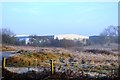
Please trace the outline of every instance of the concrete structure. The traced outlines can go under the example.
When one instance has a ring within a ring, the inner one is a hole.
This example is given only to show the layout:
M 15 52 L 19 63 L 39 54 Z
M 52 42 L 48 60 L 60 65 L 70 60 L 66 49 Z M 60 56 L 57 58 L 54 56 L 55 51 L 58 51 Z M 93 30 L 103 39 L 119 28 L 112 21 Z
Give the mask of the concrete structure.
M 55 34 L 54 39 L 62 40 L 61 39 L 73 40 L 76 41 L 80 41 L 84 44 L 86 44 L 86 42 L 89 38 L 89 37 L 76 34 L 62 34 L 60 35 L 56 35 Z
M 64 34 L 60 35 L 54 35 L 40 36 L 35 36 L 40 39 L 41 39 L 40 42 L 41 44 L 41 42 L 45 42 L 46 38 L 47 40 L 52 39 L 56 39 L 61 40 L 61 39 L 74 40 L 79 41 L 77 40 L 84 42 L 82 43 L 86 43 L 86 40 L 90 38 L 89 37 L 75 34 Z M 25 40 L 25 43 L 28 44 L 29 43 L 30 35 L 15 35 L 17 36 L 14 36 L 20 40 Z M 44 39 L 45 39 L 45 40 L 44 41 Z
M 58 38 L 59 40 L 63 39 L 72 40 L 78 40 L 89 39 L 89 37 L 76 34 L 63 34 L 59 35 L 55 35 L 54 38 L 54 39 Z
M 28 44 L 29 40 L 29 35 L 16 35 L 15 37 L 20 40 L 20 41 L 25 40 L 25 43 Z
M 20 41 L 25 40 L 25 43 L 28 44 L 29 43 L 30 35 L 16 35 L 15 37 L 19 39 Z M 41 39 L 40 42 L 45 41 L 42 39 L 54 39 L 54 35 L 50 35 L 46 36 L 35 36 Z

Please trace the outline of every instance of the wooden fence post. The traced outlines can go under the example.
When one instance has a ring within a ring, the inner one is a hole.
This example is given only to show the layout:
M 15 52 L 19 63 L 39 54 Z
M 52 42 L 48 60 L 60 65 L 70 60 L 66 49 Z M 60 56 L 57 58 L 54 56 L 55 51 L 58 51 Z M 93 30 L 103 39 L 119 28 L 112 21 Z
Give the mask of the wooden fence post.
M 49 60 L 51 61 L 51 74 L 53 75 L 55 71 L 54 68 L 53 59 Z
M 2 58 L 2 79 L 6 78 L 5 77 L 4 73 L 6 66 L 6 58 Z
M 5 70 L 6 66 L 6 58 L 3 58 L 3 67 Z

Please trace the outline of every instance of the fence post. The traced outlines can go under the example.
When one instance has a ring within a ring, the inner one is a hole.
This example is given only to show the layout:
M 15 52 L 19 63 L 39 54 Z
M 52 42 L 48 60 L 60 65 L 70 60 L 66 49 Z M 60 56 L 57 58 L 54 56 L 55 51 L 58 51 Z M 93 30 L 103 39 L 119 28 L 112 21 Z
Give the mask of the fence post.
M 5 72 L 6 62 L 6 58 L 3 57 L 2 60 L 2 79 L 6 78 L 5 77 L 4 70 Z
M 53 59 L 49 60 L 51 61 L 51 74 L 53 75 L 55 70 L 54 69 Z
M 6 64 L 6 58 L 3 58 L 3 67 L 5 70 Z

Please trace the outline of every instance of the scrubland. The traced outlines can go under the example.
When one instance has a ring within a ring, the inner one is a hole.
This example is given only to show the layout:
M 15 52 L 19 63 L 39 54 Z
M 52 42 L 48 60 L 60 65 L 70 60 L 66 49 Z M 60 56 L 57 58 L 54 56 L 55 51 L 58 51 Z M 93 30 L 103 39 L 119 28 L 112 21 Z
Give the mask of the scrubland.
M 118 54 L 106 53 L 95 53 L 89 52 L 85 50 L 81 51 L 75 51 L 67 49 L 59 48 L 38 48 L 40 49 L 30 51 L 28 50 L 20 50 L 14 53 L 17 55 L 11 57 L 7 59 L 7 66 L 12 67 L 32 67 L 45 68 L 51 69 L 51 64 L 50 60 L 52 59 L 54 64 L 55 70 L 57 72 L 63 72 L 69 70 L 71 70 L 77 73 L 83 71 L 87 73 L 87 72 L 91 72 L 90 75 L 93 72 L 97 74 L 95 75 L 99 74 L 110 75 L 116 73 L 117 75 L 117 70 L 119 66 L 118 63 Z M 103 50 L 102 52 L 104 52 Z

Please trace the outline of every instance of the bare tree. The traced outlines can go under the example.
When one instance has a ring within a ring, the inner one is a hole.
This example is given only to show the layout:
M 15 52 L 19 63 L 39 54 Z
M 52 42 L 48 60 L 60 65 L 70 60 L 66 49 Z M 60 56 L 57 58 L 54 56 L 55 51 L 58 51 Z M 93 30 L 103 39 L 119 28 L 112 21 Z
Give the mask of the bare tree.
M 109 26 L 99 35 L 104 38 L 105 42 L 109 44 L 109 43 L 113 42 L 117 42 L 118 40 L 118 27 L 116 26 L 111 26 L 113 25 Z
M 101 35 L 110 36 L 118 36 L 118 27 L 114 26 L 110 25 L 112 26 L 107 26 L 109 27 L 105 29 L 101 34 Z
M 16 35 L 9 29 L 3 28 L 1 30 L 2 43 L 5 44 L 15 44 L 16 39 L 15 38 L 14 36 Z

